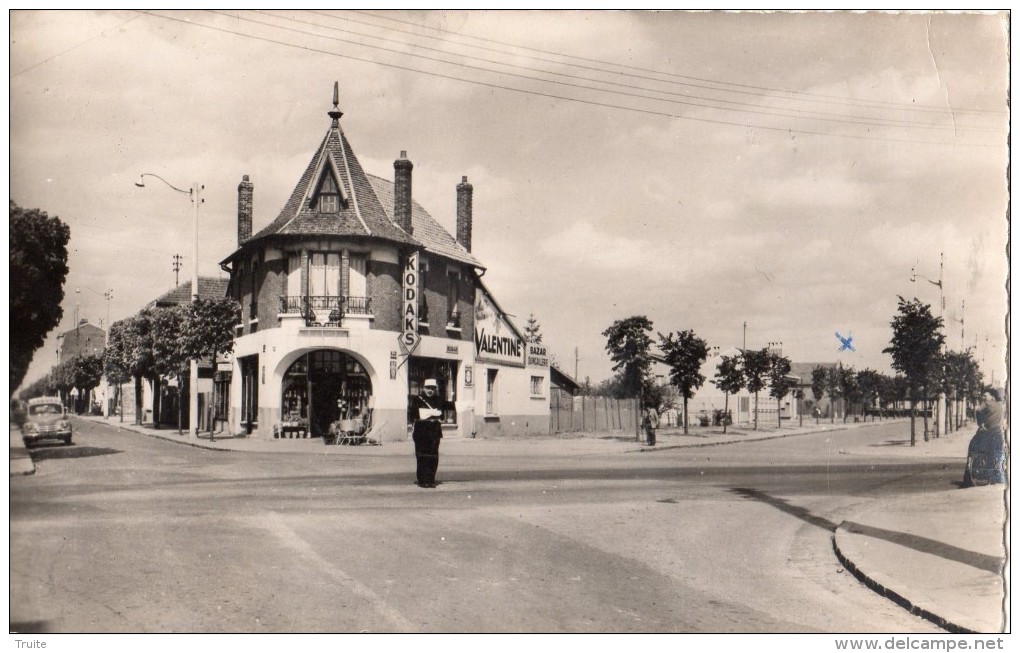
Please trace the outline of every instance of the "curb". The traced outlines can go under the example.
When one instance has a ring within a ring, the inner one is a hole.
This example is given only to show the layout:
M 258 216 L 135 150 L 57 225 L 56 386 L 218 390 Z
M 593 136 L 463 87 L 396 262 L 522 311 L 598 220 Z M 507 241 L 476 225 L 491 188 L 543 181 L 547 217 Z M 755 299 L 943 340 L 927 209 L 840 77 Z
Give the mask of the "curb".
M 809 435 L 816 435 L 820 433 L 832 433 L 851 430 L 853 428 L 867 428 L 873 424 L 867 424 L 854 427 L 844 426 L 823 430 L 817 430 L 764 436 L 760 437 L 748 437 L 744 439 L 729 440 L 716 442 L 696 443 L 654 446 L 628 450 L 623 453 L 637 453 L 686 448 L 699 448 L 749 442 L 755 442 Z M 882 425 L 884 422 L 875 422 L 875 426 Z
M 846 521 L 840 523 L 832 537 L 833 549 L 838 560 L 852 575 L 872 590 L 884 597 L 889 599 L 912 614 L 925 619 L 951 633 L 958 634 L 980 634 L 976 631 L 966 628 L 917 605 L 897 592 L 886 587 L 864 572 L 859 566 L 849 559 L 839 546 L 839 533 Z

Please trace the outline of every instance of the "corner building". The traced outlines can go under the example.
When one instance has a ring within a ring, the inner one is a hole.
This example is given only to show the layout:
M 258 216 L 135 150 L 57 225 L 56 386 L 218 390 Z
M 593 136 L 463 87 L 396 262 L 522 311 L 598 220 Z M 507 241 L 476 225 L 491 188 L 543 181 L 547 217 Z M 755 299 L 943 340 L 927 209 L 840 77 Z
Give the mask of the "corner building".
M 229 429 L 263 439 L 323 436 L 336 419 L 371 414 L 374 439 L 403 440 L 408 437 L 408 404 L 426 378 L 436 378 L 443 401 L 444 436 L 513 436 L 549 432 L 549 366 L 545 357 L 529 357 L 526 340 L 480 281 L 485 268 L 471 253 L 473 188 L 465 176 L 457 186 L 456 237 L 450 234 L 412 198 L 412 165 L 404 151 L 394 163 L 393 181 L 364 172 L 340 125 L 341 112 L 335 97 L 330 127 L 282 211 L 271 224 L 252 235 L 254 186 L 246 174 L 238 187 L 238 248 L 220 264 L 231 275 L 227 294 L 239 301 L 242 311 L 230 373 Z

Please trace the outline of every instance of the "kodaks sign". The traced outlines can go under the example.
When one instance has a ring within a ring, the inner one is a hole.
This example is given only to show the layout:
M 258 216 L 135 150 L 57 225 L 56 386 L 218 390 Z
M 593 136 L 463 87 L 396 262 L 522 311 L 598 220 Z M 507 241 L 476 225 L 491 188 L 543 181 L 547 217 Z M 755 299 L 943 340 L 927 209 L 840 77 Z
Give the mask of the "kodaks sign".
M 415 350 L 422 339 L 418 332 L 418 304 L 419 282 L 419 252 L 415 251 L 407 256 L 403 273 L 403 289 L 402 326 L 399 341 L 401 347 L 408 356 Z
M 479 289 L 475 304 L 475 318 L 474 333 L 476 360 L 503 363 L 523 367 L 525 363 L 525 343 L 510 324 L 500 316 L 499 312 L 489 297 Z

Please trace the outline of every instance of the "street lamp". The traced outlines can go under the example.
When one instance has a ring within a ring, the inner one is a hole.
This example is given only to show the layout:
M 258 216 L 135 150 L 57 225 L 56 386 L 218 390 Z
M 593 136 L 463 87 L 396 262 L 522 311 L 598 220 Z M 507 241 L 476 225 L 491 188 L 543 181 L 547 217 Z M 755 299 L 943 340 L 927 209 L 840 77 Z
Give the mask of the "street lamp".
M 200 200 L 200 192 L 204 190 L 204 186 L 194 182 L 190 190 L 184 190 L 175 186 L 158 175 L 151 173 L 142 173 L 136 186 L 145 188 L 144 178 L 148 176 L 156 178 L 174 191 L 187 194 L 190 196 L 193 207 L 193 222 L 194 230 L 192 284 L 191 300 L 194 304 L 198 298 L 198 279 L 199 211 L 199 204 L 205 200 Z M 198 398 L 198 358 L 191 358 L 190 365 L 189 437 L 197 438 Z M 158 415 L 153 417 L 158 420 Z

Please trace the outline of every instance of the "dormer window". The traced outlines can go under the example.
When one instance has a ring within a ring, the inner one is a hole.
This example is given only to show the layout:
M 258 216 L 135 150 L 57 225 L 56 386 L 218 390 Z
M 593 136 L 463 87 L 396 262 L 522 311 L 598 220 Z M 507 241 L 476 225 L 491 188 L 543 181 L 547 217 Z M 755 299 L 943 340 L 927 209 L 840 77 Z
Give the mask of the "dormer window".
M 340 205 L 340 194 L 336 183 L 332 175 L 327 172 L 324 176 L 318 194 L 318 208 L 321 213 L 338 213 Z

